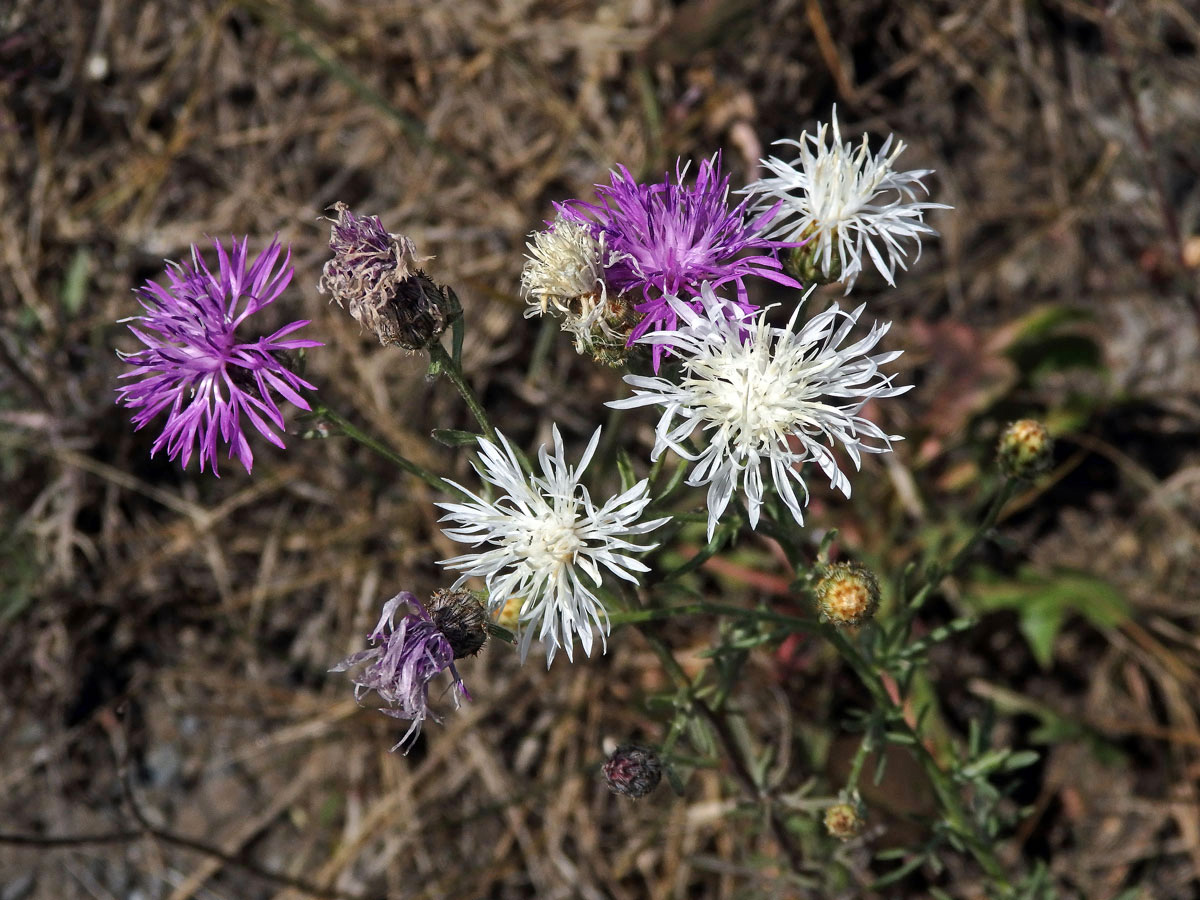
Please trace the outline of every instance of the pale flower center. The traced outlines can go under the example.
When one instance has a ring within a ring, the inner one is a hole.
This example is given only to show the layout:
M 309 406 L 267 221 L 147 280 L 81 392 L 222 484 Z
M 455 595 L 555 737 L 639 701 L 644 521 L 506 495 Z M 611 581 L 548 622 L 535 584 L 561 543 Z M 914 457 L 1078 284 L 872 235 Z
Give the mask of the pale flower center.
M 576 519 L 572 503 L 570 508 L 563 510 L 547 510 L 545 515 L 529 522 L 529 529 L 523 541 L 523 554 L 534 569 L 552 569 L 573 563 L 576 553 L 585 546 L 576 529 Z
M 743 454 L 752 450 L 765 451 L 780 444 L 802 421 L 806 404 L 802 399 L 805 383 L 801 373 L 782 363 L 779 358 L 772 358 L 768 341 L 756 341 L 751 348 L 742 348 L 737 356 L 693 362 L 693 377 L 685 380 L 685 385 L 694 392 L 697 406 L 703 409 L 705 417 L 727 435 L 730 446 Z

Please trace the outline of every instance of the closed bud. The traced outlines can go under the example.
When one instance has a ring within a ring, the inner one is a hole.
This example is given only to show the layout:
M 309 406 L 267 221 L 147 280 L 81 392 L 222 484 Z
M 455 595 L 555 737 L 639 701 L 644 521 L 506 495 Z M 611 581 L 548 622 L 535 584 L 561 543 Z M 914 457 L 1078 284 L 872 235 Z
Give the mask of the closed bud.
M 603 766 L 603 774 L 610 789 L 616 793 L 636 799 L 646 796 L 658 786 L 662 775 L 662 767 L 657 755 L 653 750 L 639 745 L 626 744 L 618 747 Z
M 842 801 L 826 809 L 824 820 L 825 826 L 830 835 L 842 841 L 848 841 L 861 834 L 865 823 L 865 812 L 860 803 Z
M 1053 441 L 1044 425 L 1034 419 L 1023 419 L 1011 423 L 1002 433 L 997 448 L 997 461 L 1004 474 L 1012 478 L 1028 480 L 1046 471 L 1052 463 L 1053 451 Z
M 815 589 L 816 598 L 821 614 L 836 626 L 848 626 L 859 625 L 872 617 L 878 609 L 880 595 L 878 583 L 873 573 L 865 567 L 856 563 L 837 563 L 828 566 Z
M 841 280 L 843 273 L 843 267 L 837 243 L 833 243 L 828 266 L 824 262 L 822 242 L 810 235 L 804 245 L 788 249 L 783 255 L 784 271 L 806 285 L 821 285 L 835 283 Z
M 449 643 L 455 660 L 476 655 L 487 641 L 486 615 L 483 604 L 472 592 L 462 589 L 440 589 L 432 593 L 428 605 L 430 617 Z
M 349 311 L 353 318 L 378 337 L 381 344 L 398 346 L 411 351 L 430 347 L 462 312 L 459 302 L 452 289 L 437 284 L 414 264 L 418 261 L 412 241 L 405 237 L 387 232 L 378 217 L 355 216 L 343 202 L 333 206 L 336 215 L 331 230 L 330 248 L 334 255 L 324 266 L 318 288 Z

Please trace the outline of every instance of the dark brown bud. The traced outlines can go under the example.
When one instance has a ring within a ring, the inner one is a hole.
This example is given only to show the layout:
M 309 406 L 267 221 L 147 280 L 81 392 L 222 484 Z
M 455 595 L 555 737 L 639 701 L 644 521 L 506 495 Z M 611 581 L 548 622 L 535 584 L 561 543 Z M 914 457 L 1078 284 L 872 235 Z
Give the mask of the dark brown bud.
M 429 600 L 428 611 L 434 623 L 450 643 L 455 659 L 476 655 L 483 647 L 487 639 L 486 616 L 483 604 L 472 592 L 461 589 L 442 589 L 433 592 Z
M 661 764 L 656 753 L 650 749 L 639 745 L 627 744 L 618 747 L 603 766 L 603 773 L 609 787 L 616 793 L 636 799 L 646 796 L 656 788 L 661 780 L 662 772 Z

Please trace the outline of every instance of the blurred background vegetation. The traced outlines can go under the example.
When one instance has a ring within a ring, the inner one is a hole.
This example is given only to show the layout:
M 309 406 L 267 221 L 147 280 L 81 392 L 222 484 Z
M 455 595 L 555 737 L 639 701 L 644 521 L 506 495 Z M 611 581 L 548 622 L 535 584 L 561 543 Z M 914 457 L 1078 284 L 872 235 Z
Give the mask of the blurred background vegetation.
M 753 179 L 758 156 L 838 109 L 845 137 L 894 133 L 908 143 L 903 168 L 932 168 L 933 224 L 941 232 L 895 289 L 864 276 L 853 298 L 894 325 L 887 340 L 916 389 L 878 414 L 906 439 L 893 455 L 868 460 L 849 503 L 815 490 L 809 527 L 840 529 L 839 551 L 889 574 L 958 545 L 979 515 L 997 432 L 1014 417 L 1042 417 L 1059 439 L 1055 469 L 1010 506 L 996 542 L 922 614 L 927 629 L 974 610 L 982 625 L 937 650 L 927 687 L 941 741 L 963 741 L 970 723 L 995 713 L 994 743 L 1042 752 L 1040 762 L 1013 775 L 1011 804 L 1033 810 L 1001 849 L 1012 865 L 1045 864 L 1066 897 L 1170 898 L 1199 896 L 1200 621 L 1200 14 L 1187 2 L 784 0 L 363 2 L 10 0 L 0 10 L 0 641 L 0 810 L 6 834 L 83 835 L 131 829 L 118 763 L 151 820 L 269 870 L 354 896 L 632 898 L 787 896 L 778 849 L 718 770 L 700 770 L 685 791 L 634 804 L 609 794 L 594 775 L 606 741 L 662 739 L 649 698 L 667 686 L 655 657 L 634 632 L 616 631 L 605 656 L 543 670 L 497 645 L 464 667 L 476 701 L 427 731 L 410 756 L 390 755 L 397 723 L 354 705 L 346 680 L 325 670 L 359 645 L 387 596 L 444 585 L 436 560 L 452 555 L 427 488 L 343 440 L 304 440 L 296 417 L 286 453 L 258 444 L 253 478 L 228 464 L 220 480 L 148 456 L 152 429 L 135 435 L 113 397 L 136 287 L 204 238 L 248 234 L 261 247 L 277 232 L 293 247 L 297 279 L 270 315 L 312 319 L 308 375 L 329 402 L 418 461 L 463 480 L 467 460 L 430 442 L 430 429 L 468 426 L 468 415 L 447 385 L 426 383 L 422 359 L 379 347 L 314 289 L 329 239 L 323 213 L 338 199 L 413 238 L 438 280 L 454 285 L 469 318 L 465 366 L 503 429 L 534 448 L 555 421 L 576 442 L 608 417 L 602 403 L 623 390 L 617 374 L 575 356 L 567 339 L 522 318 L 517 288 L 526 235 L 552 215 L 551 201 L 588 194 L 617 162 L 648 177 L 721 150 L 737 184 Z M 55 847 L 0 844 L 0 898 L 281 898 L 301 895 L 215 855 L 143 838 Z M 836 790 L 855 746 L 843 719 L 864 698 L 825 646 L 802 638 L 750 656 L 738 697 L 751 741 L 776 748 L 785 779 Z M 901 757 L 871 794 L 870 840 L 807 861 L 835 872 L 843 896 L 983 896 L 973 869 L 959 859 L 871 894 L 872 850 L 921 841 L 929 789 Z M 768 540 L 706 565 L 694 585 L 728 603 L 801 608 Z M 718 624 L 698 619 L 664 629 L 698 668 Z M 626 416 L 621 439 L 645 452 L 652 440 L 650 417 Z

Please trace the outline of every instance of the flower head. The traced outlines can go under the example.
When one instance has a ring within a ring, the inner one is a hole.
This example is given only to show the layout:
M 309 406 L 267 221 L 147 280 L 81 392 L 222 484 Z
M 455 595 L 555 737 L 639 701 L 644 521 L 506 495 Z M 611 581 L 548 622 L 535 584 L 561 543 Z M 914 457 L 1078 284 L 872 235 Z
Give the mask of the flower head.
M 339 672 L 362 666 L 354 677 L 356 699 L 373 689 L 388 706 L 380 711 L 393 717 L 412 721 L 409 729 L 392 749 L 414 742 L 426 717 L 439 721 L 428 707 L 429 682 L 442 671 L 449 669 L 453 679 L 456 707 L 459 695 L 471 699 L 454 665 L 455 659 L 478 651 L 485 636 L 481 605 L 466 592 L 442 591 L 432 595 L 429 612 L 410 592 L 401 592 L 384 605 L 381 618 L 367 640 L 374 646 L 348 657 L 329 670 Z M 395 616 L 403 603 L 415 611 L 404 615 L 397 625 Z M 455 637 L 462 643 L 465 634 L 470 636 L 466 646 L 455 647 Z M 475 624 L 472 628 L 451 627 L 456 623 L 461 626 L 465 620 Z
M 827 831 L 831 836 L 843 841 L 849 841 L 861 834 L 865 823 L 866 808 L 856 796 L 841 801 L 827 808 L 824 817 L 824 822 Z
M 119 377 L 141 379 L 118 387 L 119 402 L 135 411 L 132 421 L 139 430 L 165 409 L 168 414 L 164 430 L 151 447 L 151 456 L 165 447 L 169 460 L 181 455 L 184 468 L 198 443 L 201 472 L 207 463 L 217 475 L 217 449 L 224 442 L 249 473 L 254 457 L 242 428 L 248 422 L 275 446 L 286 446 L 274 429 L 284 430 L 284 421 L 272 391 L 306 411 L 311 407 L 297 391 L 315 387 L 288 369 L 279 357 L 283 352 L 322 345 L 318 341 L 284 338 L 309 323 L 297 320 L 266 336 L 240 341 L 237 332 L 249 328 L 253 315 L 274 301 L 291 281 L 290 249 L 281 262 L 281 246 L 277 239 L 251 262 L 247 252 L 248 237 L 239 244 L 234 239 L 228 252 L 217 240 L 218 272 L 211 272 L 193 244 L 191 262 L 167 262 L 168 287 L 150 281 L 137 290 L 144 314 L 125 320 L 146 349 L 119 356 L 134 369 Z
M 615 293 L 609 294 L 604 278 L 604 261 L 612 262 L 615 256 L 604 251 L 605 235 L 594 236 L 589 225 L 565 218 L 560 214 L 547 229 L 533 234 L 521 280 L 522 294 L 531 302 L 525 312 L 526 318 L 547 313 L 551 308 L 562 317 L 562 329 L 574 335 L 577 352 L 617 365 L 625 359 L 628 336 L 637 317 L 629 303 Z
M 794 287 L 799 286 L 782 268 L 772 251 L 782 245 L 759 234 L 776 211 L 770 207 L 754 221 L 748 217 L 749 199 L 732 208 L 728 204 L 729 176 L 721 173 L 719 155 L 701 162 L 694 186 L 683 183 L 688 167 L 677 161 L 675 180 L 666 175 L 662 183 L 640 185 L 623 165 L 611 174 L 610 185 L 596 185 L 598 204 L 571 201 L 558 207 L 563 218 L 589 224 L 612 255 L 605 263 L 605 279 L 609 287 L 620 293 L 633 290 L 641 293 L 642 301 L 633 307 L 643 317 L 630 335 L 630 343 L 649 332 L 674 330 L 678 317 L 667 296 L 688 300 L 697 297 L 704 281 L 716 287 L 731 282 L 737 287 L 737 305 L 746 310 L 754 309 L 747 298 L 746 277 L 757 275 Z M 664 341 L 653 344 L 655 370 L 671 344 Z M 759 251 L 758 255 L 744 256 L 745 251 Z
M 336 215 L 331 228 L 330 248 L 334 255 L 324 266 L 317 290 L 330 293 L 339 306 L 345 307 L 359 324 L 376 335 L 382 345 L 395 345 L 411 351 L 429 347 L 461 313 L 460 303 L 451 288 L 438 285 L 414 264 L 420 261 L 415 255 L 415 246 L 409 238 L 387 232 L 378 217 L 355 216 L 344 203 L 338 202 L 333 207 Z
M 845 347 L 840 346 L 860 316 L 862 307 L 848 313 L 833 305 L 795 330 L 800 304 L 785 329 L 768 325 L 764 313 L 753 317 L 734 309 L 705 285 L 702 293 L 703 313 L 695 312 L 687 302 L 674 304 L 683 325 L 670 339 L 685 355 L 679 384 L 661 378 L 627 375 L 624 380 L 636 389 L 633 396 L 607 404 L 618 409 L 660 404 L 664 410 L 656 429 L 655 459 L 667 448 L 697 463 L 687 478 L 690 486 L 708 485 L 708 532 L 710 538 L 739 481 L 746 498 L 750 525 L 756 528 L 764 495 L 762 467 L 766 466 L 779 496 L 797 522 L 803 523 L 802 505 L 792 482 L 808 497 L 800 465 L 814 460 L 837 489 L 850 496 L 850 482 L 837 463 L 831 446 L 839 443 L 858 469 L 862 452 L 882 453 L 900 436 L 888 435 L 859 413 L 869 398 L 895 396 L 910 388 L 891 386 L 892 376 L 881 376 L 879 367 L 901 355 L 899 351 L 867 356 L 890 327 L 875 325 L 865 337 Z M 698 428 L 704 430 L 707 444 L 696 454 L 682 444 Z
M 456 587 L 472 575 L 485 578 L 491 610 L 498 611 L 513 597 L 523 597 L 518 618 L 521 659 L 525 660 L 535 634 L 545 645 L 548 666 L 561 646 L 572 660 L 575 636 L 590 656 L 594 625 L 604 638 L 608 632 L 607 614 L 592 589 L 601 583 L 602 567 L 617 577 L 637 584 L 636 574 L 649 569 L 629 554 L 647 551 L 656 546 L 633 543 L 628 538 L 644 534 L 667 522 L 667 518 L 638 522 L 650 499 L 646 480 L 597 506 L 579 479 L 596 450 L 601 430 L 596 429 L 577 468 L 568 464 L 558 426 L 553 427 L 554 455 L 543 445 L 538 456 L 542 474 L 527 477 L 506 438 L 499 434 L 500 447 L 480 437 L 480 463 L 475 469 L 483 480 L 503 492 L 497 501 L 487 501 L 458 485 L 470 501 L 438 503 L 448 513 L 441 519 L 457 525 L 444 531 L 451 539 L 486 549 L 441 561 L 443 565 L 462 572 Z
M 1002 433 L 997 446 L 997 460 L 1002 471 L 1007 477 L 1026 480 L 1032 479 L 1048 470 L 1053 462 L 1053 441 L 1045 425 L 1034 419 L 1022 419 L 1009 424 Z
M 818 607 L 824 619 L 836 626 L 856 626 L 870 619 L 879 607 L 880 595 L 879 584 L 873 573 L 867 567 L 854 563 L 836 563 L 826 567 L 814 589 Z
M 826 145 L 830 124 L 820 124 L 815 136 L 803 132 L 799 141 L 785 139 L 775 143 L 795 146 L 800 152 L 790 163 L 774 156 L 761 162 L 774 176 L 760 179 L 742 190 L 754 200 L 756 210 L 778 210 L 766 236 L 806 244 L 792 253 L 802 275 L 825 282 L 844 281 L 848 294 L 862 269 L 864 252 L 891 286 L 897 264 L 905 270 L 906 251 L 901 241 L 915 240 L 919 256 L 922 236 L 938 233 L 922 221 L 924 210 L 951 208 L 941 203 L 915 202 L 916 189 L 926 190 L 921 180 L 933 170 L 894 171 L 893 165 L 907 145 L 889 135 L 878 155 L 871 155 L 866 134 L 856 151 L 850 141 L 843 145 L 834 107 L 831 144 Z
M 656 752 L 648 747 L 632 744 L 625 744 L 617 747 L 602 767 L 602 773 L 610 789 L 615 793 L 635 799 L 639 799 L 651 793 L 660 784 L 662 773 L 662 765 Z

